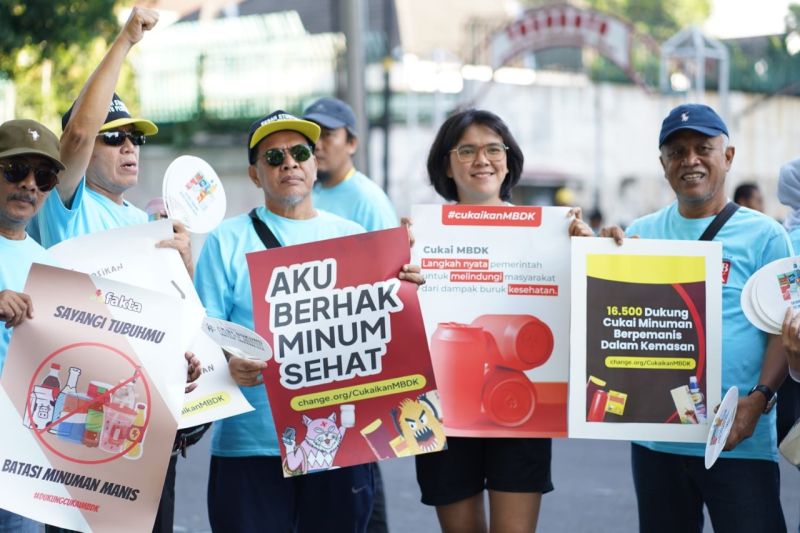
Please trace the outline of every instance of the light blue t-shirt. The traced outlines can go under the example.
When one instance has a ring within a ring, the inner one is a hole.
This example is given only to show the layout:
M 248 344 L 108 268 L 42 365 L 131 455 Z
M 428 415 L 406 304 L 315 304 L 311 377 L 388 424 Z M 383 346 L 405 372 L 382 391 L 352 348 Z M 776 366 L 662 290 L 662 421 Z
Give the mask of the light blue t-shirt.
M 364 227 L 368 231 L 373 231 L 398 227 L 399 221 L 393 205 L 382 189 L 375 183 L 363 174 L 357 171 L 344 181 L 331 188 L 324 188 L 318 180 L 313 189 L 313 203 L 315 207 L 328 211 L 348 220 L 353 221 Z
M 234 322 L 254 330 L 251 284 L 245 254 L 266 249 L 254 229 L 253 222 L 246 213 L 225 221 L 209 235 L 203 246 L 195 271 L 195 285 L 209 316 Z M 280 455 L 278 440 L 264 385 L 240 388 L 256 410 L 215 422 L 211 450 L 212 455 L 232 457 Z M 257 208 L 257 214 L 267 225 L 280 243 L 287 246 L 356 234 L 365 232 L 360 225 L 319 209 L 317 216 L 306 220 L 296 220 L 280 217 L 262 206 Z
M 45 249 L 41 246 L 28 235 L 24 240 L 13 240 L 0 236 L 0 286 L 0 290 L 11 290 L 17 292 L 22 292 L 32 263 L 53 264 Z M 0 322 L 0 374 L 4 364 L 13 328 L 9 329 L 5 327 L 4 323 Z
M 800 249 L 800 226 L 793 228 L 789 233 L 789 235 L 793 248 L 796 254 Z
M 722 394 L 732 386 L 737 386 L 742 396 L 758 383 L 768 338 L 767 334 L 759 330 L 748 321 L 741 308 L 740 299 L 745 282 L 761 267 L 777 259 L 794 255 L 787 232 L 774 220 L 751 209 L 741 207 L 719 231 L 714 240 L 723 243 L 722 260 L 729 263 L 729 274 L 722 291 Z M 714 217 L 688 220 L 679 214 L 677 202 L 659 211 L 635 220 L 626 231 L 626 235 L 657 239 L 698 240 Z M 778 461 L 775 422 L 775 409 L 768 414 L 761 416 L 752 436 L 738 444 L 733 451 L 722 453 L 721 457 L 755 459 Z M 705 445 L 664 442 L 639 442 L 652 450 L 683 455 L 704 456 Z
M 145 212 L 126 201 L 121 205 L 114 202 L 105 196 L 87 187 L 84 176 L 75 192 L 70 207 L 66 207 L 57 193 L 50 194 L 39 213 L 34 217 L 26 229 L 30 235 L 46 248 L 50 247 L 70 238 L 101 231 L 145 223 L 149 220 Z

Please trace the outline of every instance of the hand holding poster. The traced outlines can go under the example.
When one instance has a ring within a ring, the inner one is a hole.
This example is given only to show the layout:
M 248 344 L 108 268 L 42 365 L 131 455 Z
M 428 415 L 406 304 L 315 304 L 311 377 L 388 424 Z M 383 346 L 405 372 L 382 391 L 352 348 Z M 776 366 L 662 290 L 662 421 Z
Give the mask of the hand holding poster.
M 574 239 L 572 243 L 572 317 L 570 379 L 570 423 L 570 437 L 655 440 L 682 442 L 705 442 L 709 429 L 708 407 L 719 404 L 721 380 L 721 244 L 716 242 L 626 239 L 621 247 L 609 239 Z
M 273 357 L 263 374 L 277 432 L 281 437 L 284 474 L 288 476 L 444 449 L 445 440 L 440 421 L 436 390 L 414 285 L 396 278 L 402 266 L 409 261 L 407 230 L 400 228 L 247 254 L 252 286 L 255 330 L 272 345 Z
M 566 436 L 569 318 L 569 209 L 549 207 L 478 206 L 413 206 L 412 211 L 416 241 L 413 249 L 414 261 L 421 265 L 427 283 L 420 289 L 420 299 L 443 409 L 446 433 L 455 436 L 530 437 Z
M 0 383 L 0 420 L 5 432 L 0 444 L 0 507 L 45 523 L 78 530 L 144 531 L 152 528 L 177 425 L 185 384 L 186 364 L 182 354 L 186 347 L 180 326 L 172 319 L 177 316 L 198 328 L 203 313 L 173 297 L 76 272 L 35 264 L 31 268 L 25 290 L 36 308 L 35 316 L 15 329 Z

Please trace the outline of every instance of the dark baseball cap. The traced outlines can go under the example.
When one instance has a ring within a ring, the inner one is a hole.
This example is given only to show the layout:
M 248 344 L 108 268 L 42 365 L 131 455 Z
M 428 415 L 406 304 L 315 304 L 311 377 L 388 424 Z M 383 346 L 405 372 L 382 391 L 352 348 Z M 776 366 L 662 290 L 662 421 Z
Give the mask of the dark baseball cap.
M 269 135 L 276 132 L 286 130 L 295 131 L 303 135 L 313 144 L 318 141 L 321 131 L 320 127 L 313 122 L 301 119 L 285 112 L 282 110 L 277 110 L 255 121 L 250 125 L 248 136 L 248 157 L 250 164 L 255 164 L 255 148 L 259 142 Z
M 356 130 L 356 120 L 355 115 L 351 107 L 345 101 L 330 97 L 326 97 L 318 100 L 311 104 L 304 112 L 303 118 L 316 123 L 328 129 L 334 129 L 345 127 L 351 135 L 357 135 Z
M 37 155 L 45 157 L 52 161 L 59 170 L 64 170 L 65 166 L 60 160 L 59 139 L 52 131 L 38 122 L 31 120 L 22 119 L 6 121 L 0 125 L 0 159 L 16 156 L 29 155 Z
M 111 100 L 108 113 L 104 123 L 98 131 L 101 132 L 112 130 L 132 123 L 136 129 L 147 135 L 154 135 L 159 131 L 154 123 L 146 119 L 140 118 L 135 118 L 131 116 L 126 105 L 116 93 L 114 93 Z M 72 105 L 62 118 L 62 130 L 65 130 L 71 116 L 75 104 L 74 101 Z
M 711 107 L 701 104 L 683 104 L 674 108 L 663 121 L 659 137 L 659 148 L 667 141 L 669 137 L 680 130 L 689 129 L 700 133 L 709 137 L 715 137 L 723 134 L 728 135 L 728 130 L 725 124 L 721 118 Z

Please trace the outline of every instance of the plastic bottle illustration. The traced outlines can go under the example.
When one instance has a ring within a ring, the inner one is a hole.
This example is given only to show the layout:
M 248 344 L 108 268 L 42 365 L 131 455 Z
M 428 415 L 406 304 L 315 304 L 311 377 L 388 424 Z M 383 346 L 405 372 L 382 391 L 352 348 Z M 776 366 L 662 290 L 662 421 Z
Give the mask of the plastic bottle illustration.
M 706 422 L 707 414 L 704 395 L 700 390 L 696 376 L 691 376 L 689 379 L 689 389 L 692 400 L 695 406 L 695 413 L 699 423 Z
M 135 395 L 135 379 L 119 386 L 112 395 L 111 402 L 104 406 L 102 428 L 99 441 L 99 448 L 108 453 L 119 453 L 123 451 L 125 443 L 135 420 L 137 412 L 134 408 L 136 400 Z
M 66 399 L 69 394 L 77 394 L 77 383 L 82 369 L 75 367 L 69 367 L 69 374 L 66 385 L 62 388 L 57 397 L 53 414 L 52 420 L 55 421 L 62 416 Z M 48 431 L 52 434 L 58 434 L 58 426 L 61 424 L 52 424 Z
M 143 448 L 143 443 L 145 435 L 144 424 L 147 412 L 147 404 L 140 402 L 136 404 L 136 416 L 131 427 L 126 440 L 123 446 L 123 449 L 131 448 L 124 457 L 133 460 L 137 459 L 142 456 Z
M 45 429 L 52 418 L 53 405 L 52 404 L 52 392 L 49 388 L 41 386 L 34 386 L 25 409 L 24 419 L 23 423 L 25 427 L 32 429 Z
M 98 447 L 103 424 L 103 418 L 104 400 L 98 400 L 111 386 L 105 383 L 93 381 L 89 385 L 87 392 L 90 399 L 90 406 L 86 414 L 85 429 L 82 440 L 83 444 L 88 447 Z

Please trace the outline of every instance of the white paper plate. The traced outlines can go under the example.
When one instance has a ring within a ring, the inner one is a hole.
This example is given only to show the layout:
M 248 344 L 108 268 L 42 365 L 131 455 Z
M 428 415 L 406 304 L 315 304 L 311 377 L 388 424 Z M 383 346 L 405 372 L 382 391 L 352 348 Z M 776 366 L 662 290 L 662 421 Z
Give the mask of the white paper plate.
M 212 230 L 223 220 L 226 209 L 226 196 L 221 181 L 211 166 L 201 158 L 185 155 L 175 159 L 166 170 L 162 187 L 165 205 L 170 218 L 181 221 L 192 233 L 206 233 Z
M 734 386 L 728 390 L 723 399 L 711 424 L 707 439 L 705 453 L 705 468 L 710 469 L 716 461 L 723 450 L 729 434 L 736 413 L 738 402 L 738 388 Z
M 755 274 L 756 278 L 753 290 L 754 297 L 762 314 L 761 318 L 767 323 L 775 326 L 779 331 L 787 308 L 791 306 L 791 302 L 783 299 L 777 277 L 780 274 L 794 270 L 794 265 L 798 263 L 799 258 L 784 258 L 772 262 L 764 266 Z
M 203 331 L 222 348 L 236 356 L 254 360 L 267 361 L 272 358 L 272 350 L 268 343 L 257 333 L 249 329 L 234 323 L 205 316 L 203 323 Z
M 763 331 L 772 334 L 779 334 L 780 332 L 764 321 L 757 306 L 754 294 L 752 290 L 757 276 L 753 275 L 748 279 L 742 291 L 740 302 L 743 311 L 746 317 L 754 326 Z

